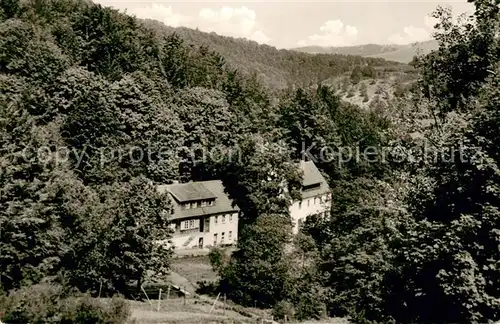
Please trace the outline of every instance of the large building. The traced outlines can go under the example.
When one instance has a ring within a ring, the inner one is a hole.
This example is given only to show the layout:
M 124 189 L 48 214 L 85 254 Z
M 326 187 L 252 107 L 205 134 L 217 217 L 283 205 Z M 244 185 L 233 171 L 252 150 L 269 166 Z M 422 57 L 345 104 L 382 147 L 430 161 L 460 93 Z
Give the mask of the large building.
M 182 183 L 176 183 L 168 185 L 162 185 L 158 187 L 159 192 L 163 193 L 167 192 L 170 195 L 173 206 L 173 213 L 170 217 L 171 221 L 171 226 L 174 231 L 171 243 L 177 250 L 197 248 L 203 248 L 212 246 L 236 244 L 238 237 L 238 226 L 239 208 L 233 204 L 225 192 L 222 182 L 218 180 L 210 181 Z
M 330 189 L 325 179 L 312 161 L 300 161 L 300 167 L 303 173 L 303 178 L 301 194 L 301 199 L 297 201 L 294 201 L 290 208 L 290 214 L 293 224 L 293 233 L 296 234 L 308 216 L 317 215 L 324 217 L 329 217 L 331 208 L 331 194 Z

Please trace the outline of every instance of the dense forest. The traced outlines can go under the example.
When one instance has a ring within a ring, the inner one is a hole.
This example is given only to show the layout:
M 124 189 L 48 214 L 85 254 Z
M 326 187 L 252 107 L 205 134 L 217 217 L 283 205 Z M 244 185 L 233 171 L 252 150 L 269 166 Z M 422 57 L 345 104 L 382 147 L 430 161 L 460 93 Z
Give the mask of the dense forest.
M 454 25 L 449 9 L 439 8 L 434 15 L 439 19 L 435 36 L 440 47 L 428 55 L 415 58 L 411 66 L 354 56 L 298 53 L 186 29 L 173 30 L 158 23 L 144 21 L 83 0 L 1 0 L 0 15 L 0 316 L 6 322 L 57 323 L 87 322 L 79 316 L 97 305 L 90 296 L 130 295 L 130 286 L 162 279 L 169 271 L 172 251 L 154 242 L 169 237 L 170 202 L 156 191 L 155 185 L 181 181 L 222 179 L 228 192 L 242 210 L 237 251 L 229 257 L 215 249 L 211 256 L 221 279 L 214 289 L 238 304 L 276 309 L 276 317 L 285 314 L 298 320 L 328 316 L 348 317 L 353 322 L 483 322 L 500 320 L 500 166 L 499 7 L 495 0 L 477 0 L 475 13 L 469 20 Z M 301 175 L 295 165 L 303 156 L 304 146 L 326 177 L 333 191 L 332 219 L 312 218 L 297 236 L 291 236 L 290 198 L 297 197 Z M 324 80 L 346 74 L 353 83 L 395 70 L 411 73 L 417 80 L 391 100 L 366 109 L 342 100 Z M 92 323 L 124 323 L 119 300 L 98 313 L 119 316 L 114 321 L 93 319 Z M 28 301 L 30 297 L 46 304 L 38 310 Z M 66 302 L 82 293 L 88 294 L 79 302 Z M 346 159 L 345 152 L 363 152 L 355 158 Z M 218 158 L 206 158 L 206 152 L 222 152 Z M 323 147 L 335 148 L 325 158 Z

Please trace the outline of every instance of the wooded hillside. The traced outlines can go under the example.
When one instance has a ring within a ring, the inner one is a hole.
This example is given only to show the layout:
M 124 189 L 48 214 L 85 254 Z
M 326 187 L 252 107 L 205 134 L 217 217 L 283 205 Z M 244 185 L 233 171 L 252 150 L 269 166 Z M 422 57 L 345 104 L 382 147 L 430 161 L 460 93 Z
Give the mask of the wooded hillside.
M 167 27 L 143 21 L 83 0 L 3 0 L 0 7 L 0 285 L 4 295 L 0 299 L 2 318 L 14 322 L 67 322 L 75 312 L 92 306 L 65 303 L 78 291 L 101 297 L 120 293 L 131 298 L 129 287 L 164 278 L 170 267 L 171 250 L 153 243 L 171 237 L 168 225 L 171 207 L 167 197 L 158 194 L 154 185 L 180 181 L 220 179 L 245 216 L 240 219 L 238 250 L 228 259 L 213 251 L 212 259 L 221 279 L 213 289 L 240 304 L 275 309 L 276 318 L 287 316 L 298 320 L 328 316 L 348 317 L 355 322 L 486 322 L 500 319 L 500 249 L 500 159 L 499 68 L 499 6 L 492 0 L 476 0 L 475 24 L 453 25 L 449 11 L 439 8 L 439 49 L 414 61 L 414 67 L 354 56 L 301 54 L 238 40 L 181 28 L 172 35 Z M 326 177 L 333 192 L 332 219 L 311 218 L 298 236 L 291 236 L 290 201 L 298 197 L 301 175 L 295 164 L 302 158 L 304 145 Z M 372 81 L 385 73 L 401 73 L 408 86 L 398 89 L 384 102 L 368 103 L 369 109 L 342 100 L 337 94 L 356 90 L 363 99 Z M 123 313 L 118 303 L 99 313 Z M 61 287 L 40 292 L 40 282 Z M 41 299 L 38 312 L 26 298 Z

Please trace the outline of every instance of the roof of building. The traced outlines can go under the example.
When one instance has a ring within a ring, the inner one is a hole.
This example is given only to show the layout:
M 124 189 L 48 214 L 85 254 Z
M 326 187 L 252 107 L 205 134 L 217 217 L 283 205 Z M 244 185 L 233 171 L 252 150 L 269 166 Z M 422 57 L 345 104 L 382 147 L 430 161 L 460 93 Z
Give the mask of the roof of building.
M 167 189 L 171 195 L 173 195 L 178 202 L 184 202 L 214 199 L 218 196 L 212 192 L 201 182 L 190 182 L 188 183 L 179 183 L 175 184 L 167 185 Z
M 218 180 L 214 180 L 210 181 L 194 182 L 187 183 L 164 185 L 158 186 L 158 192 L 163 193 L 168 192 L 173 197 L 172 201 L 174 212 L 171 216 L 171 219 L 178 219 L 217 214 L 240 211 L 237 205 L 233 206 L 233 202 L 225 192 L 222 181 Z M 190 209 L 182 209 L 181 204 L 187 202 L 199 200 L 209 200 L 215 198 L 215 204 L 212 206 L 199 207 Z
M 303 199 L 325 194 L 329 192 L 330 190 L 326 180 L 313 162 L 314 161 L 300 161 L 300 167 L 303 172 L 303 181 L 302 183 L 303 187 L 316 185 L 319 184 L 319 186 L 308 190 L 302 190 L 301 194 Z

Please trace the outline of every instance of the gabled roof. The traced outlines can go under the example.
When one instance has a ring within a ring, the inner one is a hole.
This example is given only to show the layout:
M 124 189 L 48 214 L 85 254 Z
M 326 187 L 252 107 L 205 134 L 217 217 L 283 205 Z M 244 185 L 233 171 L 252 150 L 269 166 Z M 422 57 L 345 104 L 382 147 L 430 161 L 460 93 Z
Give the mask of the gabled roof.
M 300 167 L 303 172 L 303 180 L 302 185 L 304 186 L 308 186 L 321 183 L 326 183 L 326 181 L 323 176 L 315 165 L 312 161 L 303 161 L 303 159 L 300 163 Z
M 304 199 L 328 193 L 330 189 L 325 179 L 321 173 L 312 161 L 303 161 L 303 159 L 300 163 L 300 167 L 303 172 L 303 177 L 302 186 L 305 187 L 315 185 L 320 185 L 314 189 L 308 190 L 302 190 L 302 199 Z
M 205 200 L 214 199 L 218 196 L 212 192 L 201 182 L 188 182 L 190 183 L 175 184 L 167 185 L 167 189 L 172 196 L 179 202 L 185 202 L 201 200 Z
M 209 215 L 235 212 L 239 211 L 238 206 L 234 205 L 232 201 L 225 192 L 222 181 L 218 180 L 211 180 L 213 181 L 192 182 L 188 183 L 164 185 L 160 185 L 157 190 L 161 193 L 168 192 L 172 198 L 173 197 L 172 201 L 174 212 L 170 219 L 175 219 L 188 218 Z M 215 204 L 212 206 L 199 207 L 191 209 L 183 209 L 181 204 L 190 201 L 215 199 Z M 178 199 L 175 195 L 179 195 L 180 192 L 183 198 Z M 194 187 L 197 191 L 192 191 Z

